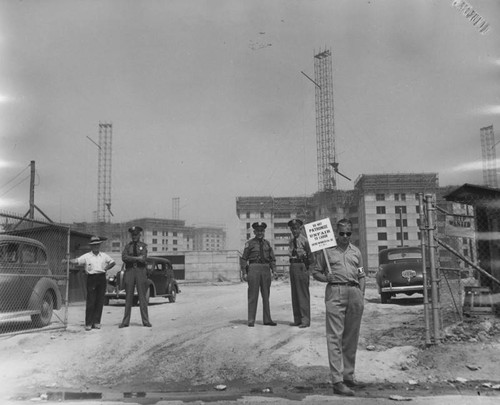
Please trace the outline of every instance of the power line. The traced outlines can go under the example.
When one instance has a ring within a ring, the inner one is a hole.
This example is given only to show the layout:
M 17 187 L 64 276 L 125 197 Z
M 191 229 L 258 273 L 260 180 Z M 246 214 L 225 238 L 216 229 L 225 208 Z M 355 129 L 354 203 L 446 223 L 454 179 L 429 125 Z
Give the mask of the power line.
M 13 189 L 24 182 L 25 181 L 30 178 L 30 175 L 27 175 L 27 176 L 10 188 L 4 193 L 1 195 L 0 196 L 1 197 L 5 196 L 7 194 Z
M 31 166 L 27 165 L 29 166 L 26 167 L 20 172 L 10 180 L 6 183 L 0 187 L 0 189 L 5 187 L 10 183 L 16 179 L 18 177 Z

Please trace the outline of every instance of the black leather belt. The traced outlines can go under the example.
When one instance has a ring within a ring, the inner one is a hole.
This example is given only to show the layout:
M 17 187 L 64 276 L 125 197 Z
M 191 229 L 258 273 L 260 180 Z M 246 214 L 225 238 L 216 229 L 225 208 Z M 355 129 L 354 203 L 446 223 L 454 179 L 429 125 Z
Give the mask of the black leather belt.
M 249 264 L 269 264 L 269 262 L 261 260 L 251 260 L 250 259 Z
M 306 263 L 306 259 L 302 259 L 290 258 L 290 263 Z
M 341 285 L 354 286 L 359 287 L 359 283 L 353 281 L 350 281 L 346 282 L 329 282 L 330 285 Z

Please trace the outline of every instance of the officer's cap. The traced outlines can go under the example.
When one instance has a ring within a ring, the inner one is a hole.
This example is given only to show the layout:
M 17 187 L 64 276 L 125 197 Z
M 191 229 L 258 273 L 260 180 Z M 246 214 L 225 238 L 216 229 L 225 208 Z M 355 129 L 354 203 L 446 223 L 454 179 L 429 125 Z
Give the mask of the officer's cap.
M 296 219 L 291 219 L 288 223 L 288 227 L 300 227 L 304 224 L 303 223 L 300 219 L 294 218 Z
M 92 236 L 90 239 L 89 245 L 98 245 L 102 243 L 103 241 L 102 239 L 97 236 Z
M 264 222 L 256 222 L 252 224 L 252 228 L 256 230 L 259 229 L 263 230 L 267 228 L 267 224 Z
M 139 233 L 143 231 L 143 228 L 139 226 L 133 226 L 128 229 L 128 230 L 131 234 L 135 234 Z

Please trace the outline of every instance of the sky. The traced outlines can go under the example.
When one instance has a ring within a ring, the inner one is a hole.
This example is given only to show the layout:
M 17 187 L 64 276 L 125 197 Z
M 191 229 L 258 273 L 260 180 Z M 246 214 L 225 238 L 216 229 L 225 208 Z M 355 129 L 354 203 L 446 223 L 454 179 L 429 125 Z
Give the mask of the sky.
M 35 204 L 54 221 L 69 223 L 94 220 L 97 205 L 98 153 L 97 147 L 99 123 L 113 124 L 111 192 L 113 223 L 143 217 L 172 218 L 173 198 L 179 198 L 179 217 L 188 224 L 227 224 L 229 248 L 237 248 L 236 196 L 309 196 L 318 190 L 314 85 L 301 72 L 314 77 L 314 54 L 326 49 L 332 51 L 336 155 L 340 171 L 353 180 L 338 177 L 338 189 L 353 189 L 355 181 L 362 174 L 438 172 L 440 185 L 483 184 L 480 128 L 491 125 L 500 129 L 500 3 L 496 0 L 470 0 L 466 2 L 490 25 L 484 33 L 449 0 L 319 0 L 0 0 L 0 210 L 24 215 L 29 208 L 29 164 L 36 161 Z

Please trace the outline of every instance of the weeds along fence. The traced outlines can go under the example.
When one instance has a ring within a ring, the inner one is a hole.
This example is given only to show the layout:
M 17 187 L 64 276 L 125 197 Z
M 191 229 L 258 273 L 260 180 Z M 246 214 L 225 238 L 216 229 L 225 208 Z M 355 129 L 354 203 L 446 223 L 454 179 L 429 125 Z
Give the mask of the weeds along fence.
M 69 266 L 62 261 L 69 255 L 71 240 L 71 232 L 69 227 L 51 222 L 25 218 L 15 214 L 0 212 L 0 336 L 44 330 L 63 329 L 67 327 L 70 284 Z
M 480 189 L 473 193 L 468 190 L 465 197 L 463 193 L 451 194 L 447 200 L 433 201 L 431 196 L 426 196 L 422 203 L 424 210 L 422 232 L 424 236 L 423 241 L 427 252 L 434 252 L 434 260 L 428 260 L 431 276 L 428 304 L 424 303 L 425 312 L 429 319 L 428 324 L 433 325 L 427 336 L 428 343 L 437 343 L 446 338 L 446 329 L 462 321 L 467 317 L 483 314 L 498 313 L 498 305 L 495 298 L 500 290 L 500 282 L 498 274 L 500 270 L 500 248 L 499 241 L 500 212 L 497 208 L 500 194 L 494 193 L 485 193 Z M 433 286 L 436 290 L 433 297 Z

